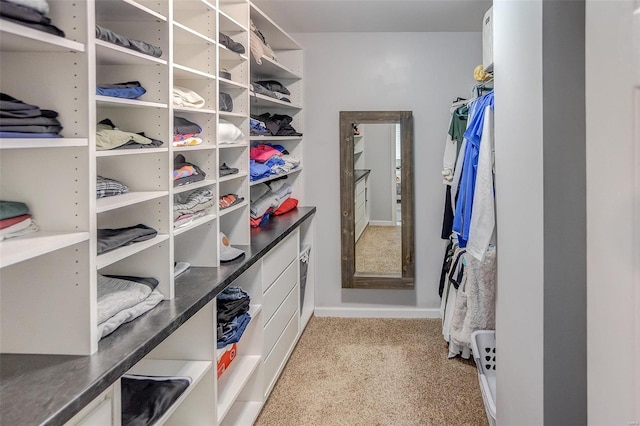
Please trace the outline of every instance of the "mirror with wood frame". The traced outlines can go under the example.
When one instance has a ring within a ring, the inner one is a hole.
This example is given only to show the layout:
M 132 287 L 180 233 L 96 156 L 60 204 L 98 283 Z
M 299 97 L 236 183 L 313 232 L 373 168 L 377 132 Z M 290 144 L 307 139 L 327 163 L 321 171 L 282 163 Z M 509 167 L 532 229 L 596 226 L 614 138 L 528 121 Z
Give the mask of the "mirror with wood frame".
M 393 289 L 413 289 L 415 273 L 414 256 L 413 123 L 412 111 L 340 111 L 340 145 L 341 237 L 342 288 Z

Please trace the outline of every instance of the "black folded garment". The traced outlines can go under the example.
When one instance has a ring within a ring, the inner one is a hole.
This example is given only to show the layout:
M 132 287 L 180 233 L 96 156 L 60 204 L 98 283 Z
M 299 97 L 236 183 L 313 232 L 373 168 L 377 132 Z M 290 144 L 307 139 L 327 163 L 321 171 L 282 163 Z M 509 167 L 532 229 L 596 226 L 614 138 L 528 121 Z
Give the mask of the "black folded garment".
M 97 254 L 101 254 L 118 248 L 124 246 L 154 238 L 157 234 L 157 230 L 142 224 L 138 224 L 138 225 L 126 228 L 110 229 L 98 229 L 97 233 L 98 241 Z
M 145 426 L 155 424 L 188 387 L 192 379 L 188 377 L 171 377 L 126 375 L 121 378 L 122 424 L 126 426 Z
M 0 131 L 5 132 L 33 133 L 58 133 L 62 130 L 62 126 L 56 125 L 0 125 Z
M 0 16 L 9 21 L 41 31 L 56 35 L 62 37 L 66 36 L 63 31 L 51 24 L 51 19 L 45 16 L 33 8 L 9 2 L 4 0 L 0 0 Z
M 174 119 L 174 135 L 183 134 L 197 134 L 202 132 L 202 128 L 198 124 L 191 121 L 183 117 L 175 116 Z
M 145 54 L 158 58 L 162 56 L 162 52 L 161 48 L 142 41 L 130 39 L 126 37 L 116 33 L 109 29 L 96 25 L 96 38 L 111 43 Z
M 220 111 L 231 112 L 233 111 L 233 101 L 231 97 L 228 93 L 220 92 L 219 95 L 219 109 Z
M 249 311 L 250 307 L 250 298 L 246 297 L 245 298 L 233 300 L 217 301 L 217 319 L 218 323 L 225 323 L 230 321 L 237 316 L 241 315 Z
M 269 90 L 287 95 L 291 94 L 289 90 L 281 83 L 277 81 L 273 80 L 262 80 L 260 81 L 256 81 L 255 83 L 259 84 Z
M 244 54 L 245 52 L 245 47 L 240 43 L 235 41 L 225 34 L 221 32 L 219 32 L 219 40 L 221 44 L 222 44 L 231 50 L 237 53 Z
M 287 115 L 265 113 L 260 115 L 251 115 L 251 117 L 264 123 L 273 136 L 302 136 L 302 133 L 297 132 L 290 123 L 292 122 L 292 117 Z

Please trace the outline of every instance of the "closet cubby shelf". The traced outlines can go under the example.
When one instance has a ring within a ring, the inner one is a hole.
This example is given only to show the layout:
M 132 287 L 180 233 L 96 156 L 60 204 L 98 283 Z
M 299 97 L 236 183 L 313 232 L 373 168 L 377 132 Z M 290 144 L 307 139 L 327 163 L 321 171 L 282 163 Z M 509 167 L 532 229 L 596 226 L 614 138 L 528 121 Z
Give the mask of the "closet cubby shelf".
M 10 138 L 12 139 L 0 139 L 0 149 L 19 149 L 42 148 L 54 148 L 77 147 L 81 147 L 88 146 L 88 138 L 30 138 L 21 139 L 23 138 L 16 139 Z
M 242 32 L 247 31 L 247 28 L 245 27 L 233 18 L 226 13 L 220 9 L 219 14 L 220 19 L 219 26 L 220 31 L 224 33 L 229 32 Z
M 247 114 L 246 113 L 230 112 L 224 111 L 220 111 L 220 113 L 219 113 L 221 117 L 229 117 L 246 118 L 247 116 Z
M 240 148 L 244 148 L 248 147 L 248 145 L 245 141 L 244 143 L 238 143 L 220 144 L 219 147 L 221 149 Z
M 0 269 L 24 261 L 88 240 L 90 236 L 89 232 L 56 232 L 38 231 L 38 232 L 21 237 L 9 239 L 0 242 Z
M 188 107 L 178 106 L 174 106 L 173 108 L 174 112 L 183 112 L 192 113 L 203 114 L 207 114 L 211 115 L 216 113 L 216 111 L 211 109 L 201 108 Z
M 141 53 L 101 40 L 95 40 L 96 50 L 96 61 L 98 65 L 149 65 L 153 64 L 160 65 L 166 65 L 168 61 Z
M 232 406 L 223 420 L 220 426 L 247 425 L 254 424 L 262 408 L 262 402 L 253 402 L 237 401 Z
M 107 1 L 96 1 L 95 5 L 97 21 L 100 22 L 167 22 L 167 17 L 163 14 L 158 13 L 158 12 L 147 7 L 142 4 L 132 0 L 109 0 Z
M 240 203 L 224 209 L 220 209 L 219 212 L 219 216 L 223 216 L 247 206 L 249 202 L 245 201 L 244 201 Z
M 283 65 L 265 56 L 261 56 L 261 64 L 257 64 L 254 59 L 252 63 L 252 73 L 264 79 L 290 79 L 299 80 L 303 78 L 300 75 L 292 71 Z
M 57 36 L 37 30 L 12 22 L 0 18 L 0 51 L 19 51 L 42 52 L 85 52 L 85 45 L 81 43 L 65 38 Z
M 238 172 L 240 173 L 224 176 L 219 178 L 219 182 L 224 182 L 232 180 L 246 177 L 249 174 L 246 172 Z
M 254 181 L 253 180 L 250 184 L 251 186 L 266 182 L 280 178 L 286 176 L 293 174 L 298 173 L 302 170 L 302 166 L 299 166 L 299 167 L 295 169 L 290 171 L 290 172 L 273 175 L 270 176 L 265 178 Z
M 220 86 L 223 87 L 241 89 L 248 89 L 248 85 L 240 83 L 220 77 L 219 78 Z
M 178 22 L 174 22 L 174 45 L 201 45 L 205 47 L 217 45 L 216 41 Z
M 274 98 L 261 94 L 251 93 L 251 101 L 252 105 L 262 107 L 272 107 L 287 108 L 299 110 L 303 108 L 297 105 Z
M 142 108 L 148 108 L 167 109 L 168 105 L 163 103 L 153 102 L 134 99 L 130 99 L 120 98 L 98 95 L 96 95 L 95 98 L 98 106 L 108 108 L 127 108 L 131 107 Z
M 212 361 L 196 361 L 143 359 L 132 368 L 127 374 L 159 376 L 170 376 L 191 377 L 191 383 L 188 387 L 163 415 L 155 424 L 159 426 L 167 422 L 171 416 L 180 405 L 189 395 L 205 375 L 213 366 Z
M 177 236 L 197 227 L 210 222 L 216 219 L 218 217 L 214 214 L 208 214 L 204 216 L 196 219 L 189 225 L 177 228 L 174 228 L 174 236 Z
M 302 46 L 299 44 L 290 36 L 277 24 L 256 6 L 251 2 L 251 18 L 255 25 L 265 36 L 273 50 L 302 50 Z
M 173 67 L 173 75 L 174 79 L 179 79 L 191 80 L 195 79 L 210 80 L 215 80 L 216 76 L 212 74 L 208 73 L 189 67 L 174 63 L 172 67 Z
M 215 150 L 216 146 L 216 145 L 209 144 L 205 143 L 203 143 L 199 145 L 189 146 L 175 147 L 173 148 L 173 152 L 180 152 L 180 153 L 197 151 L 210 150 Z
M 204 187 L 209 186 L 215 185 L 217 181 L 214 179 L 206 179 L 201 181 L 188 184 L 180 186 L 174 187 L 173 192 L 175 194 L 177 194 L 185 192 Z
M 229 368 L 218 380 L 218 423 L 222 422 L 225 417 L 228 413 L 233 403 L 251 377 L 261 361 L 261 356 L 257 355 L 252 355 L 248 356 L 237 356 L 234 360 Z
M 98 270 L 131 256 L 141 252 L 146 249 L 169 239 L 169 235 L 163 234 L 158 234 L 155 238 L 148 240 L 128 245 L 106 253 L 97 256 L 96 265 Z
M 159 153 L 168 152 L 168 148 L 136 148 L 134 149 L 116 149 L 96 151 L 96 157 L 105 157 L 124 156 L 135 155 L 154 154 Z
M 229 49 L 225 46 L 223 45 L 219 45 L 220 59 L 221 60 L 236 60 L 247 61 L 248 57 L 244 54 L 240 54 Z
M 303 136 L 250 136 L 250 140 L 253 141 L 288 141 L 301 140 Z
M 99 198 L 96 202 L 96 213 L 103 213 L 109 211 L 155 199 L 168 196 L 169 192 L 167 191 L 142 191 L 140 192 L 130 192 L 123 194 L 109 197 Z

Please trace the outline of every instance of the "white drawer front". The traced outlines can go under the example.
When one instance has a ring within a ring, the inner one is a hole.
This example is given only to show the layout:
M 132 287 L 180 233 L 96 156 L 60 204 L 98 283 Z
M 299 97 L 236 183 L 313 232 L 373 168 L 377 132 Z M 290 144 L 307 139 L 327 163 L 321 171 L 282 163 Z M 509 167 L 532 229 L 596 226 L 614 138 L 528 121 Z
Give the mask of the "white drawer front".
M 285 299 L 291 290 L 298 282 L 299 273 L 298 272 L 298 263 L 295 259 L 285 271 L 267 291 L 264 295 L 263 312 L 264 324 L 268 323 L 271 318 Z
M 365 179 L 362 179 L 357 182 L 356 181 L 355 190 L 355 195 L 357 199 L 358 195 L 363 194 L 365 190 L 366 184 L 366 183 Z
M 288 236 L 271 250 L 263 259 L 263 291 L 266 291 L 293 260 L 297 258 L 299 249 L 298 246 L 298 230 L 296 230 Z
M 286 357 L 294 342 L 298 333 L 298 320 L 297 315 L 294 315 L 289 322 L 270 355 L 265 358 L 264 366 L 265 382 L 265 398 L 267 397 L 279 375 L 280 372 L 286 361 Z
M 112 399 L 106 399 L 101 403 L 92 411 L 85 417 L 77 423 L 77 426 L 109 426 L 113 424 L 112 411 Z
M 365 207 L 364 203 L 356 207 L 355 214 L 355 221 L 357 222 L 361 220 L 364 217 L 365 213 Z
M 271 351 L 291 318 L 296 313 L 298 306 L 298 287 L 296 286 L 288 295 L 286 299 L 278 309 L 269 322 L 267 322 L 264 328 L 264 354 L 268 355 Z

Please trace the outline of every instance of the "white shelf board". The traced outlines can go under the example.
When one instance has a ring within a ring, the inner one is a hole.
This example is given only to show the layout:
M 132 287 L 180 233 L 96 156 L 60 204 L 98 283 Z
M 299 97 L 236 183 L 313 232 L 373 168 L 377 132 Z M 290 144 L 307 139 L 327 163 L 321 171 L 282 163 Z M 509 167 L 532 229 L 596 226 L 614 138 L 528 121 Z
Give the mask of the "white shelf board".
M 166 65 L 168 61 L 145 54 L 101 40 L 96 39 L 95 43 L 96 47 L 96 61 L 98 65 L 118 65 L 122 64 L 141 65 L 148 65 L 152 64 L 161 65 Z
M 207 114 L 211 115 L 216 113 L 216 111 L 212 109 L 202 108 L 188 107 L 178 106 L 174 106 L 173 108 L 174 112 L 186 112 L 190 113 Z
M 167 17 L 133 0 L 109 0 L 105 1 L 95 1 L 95 13 L 97 23 L 104 22 L 154 22 L 158 21 L 167 22 Z
M 261 56 L 261 65 L 254 61 L 251 65 L 251 74 L 264 79 L 294 79 L 299 80 L 302 78 L 299 74 L 292 71 L 283 65 L 265 56 Z
M 249 314 L 252 320 L 257 317 L 257 316 L 262 310 L 262 305 L 260 304 L 252 304 L 250 305 Z
M 174 187 L 173 193 L 176 194 L 185 192 L 204 187 L 212 185 L 215 185 L 217 181 L 214 179 L 206 179 L 201 181 L 183 185 Z
M 218 179 L 220 183 L 232 180 L 246 177 L 249 174 L 246 172 L 240 172 L 238 173 L 229 175 L 221 177 Z
M 229 373 L 232 375 L 225 378 L 227 385 L 223 388 L 218 387 L 218 423 L 220 423 L 225 417 L 238 396 L 260 363 L 262 358 L 258 355 L 251 356 L 237 356 L 231 365 L 235 364 L 235 368 Z
M 248 89 L 249 85 L 240 83 L 220 77 L 218 79 L 221 87 L 231 88 L 242 89 Z
M 217 43 L 212 39 L 184 25 L 174 21 L 174 45 L 201 45 L 205 47 L 210 46 L 215 46 Z
M 220 426 L 242 426 L 253 425 L 263 407 L 263 403 L 254 401 L 249 402 L 245 401 L 237 401 L 232 406 L 223 420 Z
M 360 149 L 358 150 L 354 150 L 354 155 L 358 155 L 363 153 L 364 151 L 364 149 Z
M 297 109 L 302 109 L 302 107 L 288 102 L 283 101 L 261 94 L 251 93 L 251 97 L 250 102 L 251 106 L 274 107 Z
M 17 149 L 40 148 L 53 148 L 76 147 L 88 147 L 88 138 L 17 138 L 1 139 L 0 137 L 0 149 Z
M 220 217 L 227 214 L 240 209 L 248 205 L 248 203 L 246 200 L 240 203 L 224 209 L 219 209 L 219 215 Z
M 248 143 L 244 142 L 240 143 L 223 143 L 219 144 L 219 148 L 221 149 L 238 148 L 244 148 L 248 147 Z
M 36 52 L 84 52 L 85 48 L 84 44 L 62 37 L 47 33 L 12 22 L 0 18 L 0 51 L 17 51 L 21 52 L 25 51 Z
M 302 50 L 302 46 L 298 43 L 277 24 L 272 20 L 263 12 L 252 3 L 249 4 L 251 8 L 250 13 L 251 18 L 255 25 L 265 36 L 273 50 Z
M 218 217 L 214 214 L 208 214 L 204 216 L 196 219 L 192 223 L 187 226 L 176 228 L 174 228 L 174 236 L 177 236 L 192 229 L 212 221 Z
M 227 60 L 244 61 L 248 60 L 248 57 L 244 54 L 240 54 L 231 50 L 225 46 L 221 44 L 218 44 L 219 48 L 220 60 Z
M 209 11 L 216 11 L 215 0 L 213 4 L 205 0 L 182 0 L 178 2 L 174 2 L 174 11 L 177 6 L 182 11 L 186 11 L 203 13 Z
M 212 367 L 213 363 L 209 361 L 193 361 L 171 360 L 159 360 L 143 359 L 128 371 L 128 374 L 133 374 L 155 376 L 168 376 L 189 377 L 193 380 L 190 385 L 154 425 L 160 425 L 164 424 L 198 384 L 204 376 Z
M 284 176 L 287 176 L 302 171 L 302 166 L 299 166 L 299 167 L 289 172 L 273 175 L 270 176 L 265 178 L 250 182 L 250 186 L 256 185 L 260 183 L 266 182 L 280 178 Z
M 242 25 L 237 21 L 225 12 L 221 10 L 219 12 L 219 30 L 224 33 L 229 32 L 235 33 L 247 31 L 247 28 Z
M 155 238 L 121 247 L 117 249 L 98 255 L 96 260 L 98 270 L 110 265 L 144 250 L 169 239 L 169 236 L 165 234 L 158 234 Z
M 124 194 L 96 199 L 96 213 L 101 213 L 120 208 L 132 205 L 167 196 L 170 193 L 167 191 L 148 191 L 144 192 L 129 192 Z
M 201 80 L 215 80 L 216 76 L 212 74 L 201 71 L 193 68 L 178 64 L 174 63 L 173 66 L 173 75 L 174 79 L 181 80 L 192 80 L 196 79 Z
M 224 111 L 220 111 L 219 114 L 220 116 L 225 117 L 231 117 L 244 118 L 248 118 L 248 116 L 246 113 L 230 112 Z
M 284 141 L 301 140 L 303 136 L 250 136 L 250 140 L 255 141 Z
M 163 148 L 140 148 L 122 149 L 100 150 L 96 150 L 96 157 L 105 157 L 122 156 L 135 155 L 152 154 L 168 152 L 168 148 Z
M 120 107 L 132 107 L 153 108 L 166 109 L 168 108 L 167 104 L 160 103 L 156 102 L 144 101 L 136 99 L 129 99 L 113 97 L 107 96 L 97 95 L 95 96 L 98 107 L 107 107 L 111 108 Z
M 56 232 L 38 231 L 38 232 L 15 238 L 11 238 L 0 242 L 0 268 L 2 268 L 46 254 L 84 241 L 89 240 L 89 232 Z
M 216 145 L 203 142 L 202 144 L 191 146 L 174 147 L 172 152 L 183 152 L 194 151 L 211 150 L 215 150 L 216 146 Z

